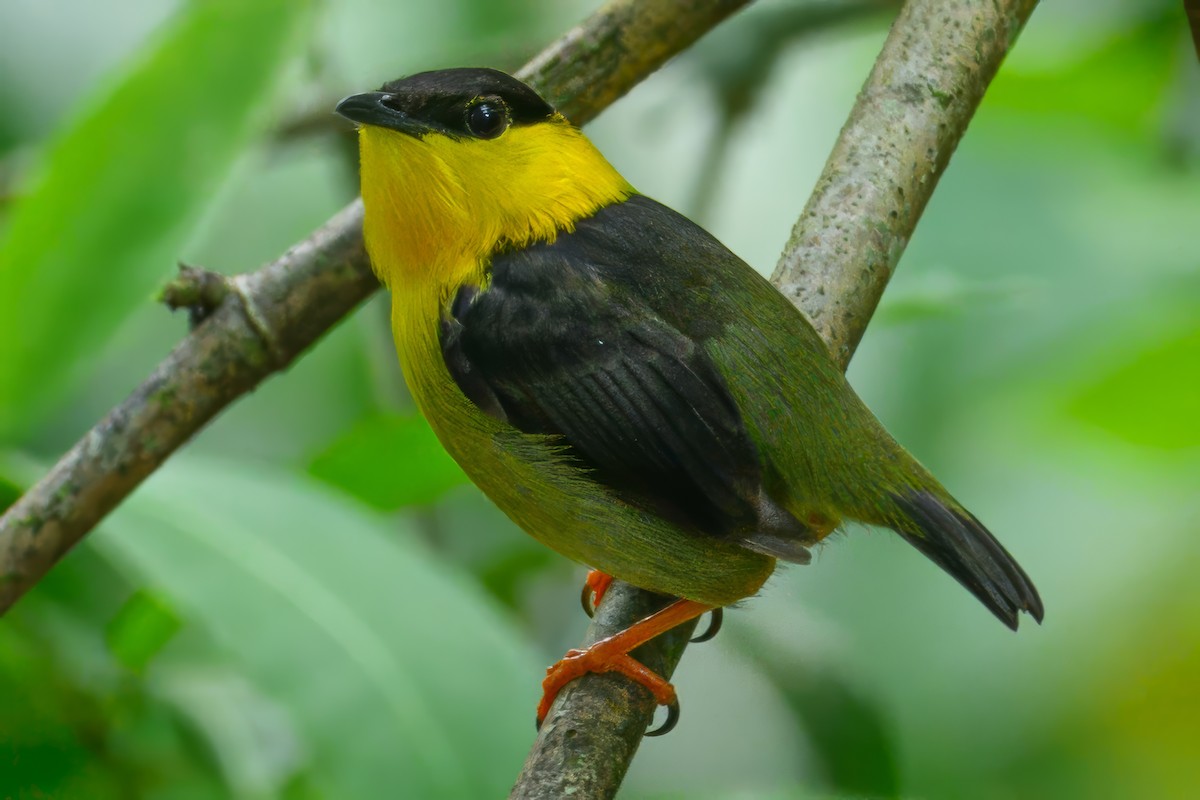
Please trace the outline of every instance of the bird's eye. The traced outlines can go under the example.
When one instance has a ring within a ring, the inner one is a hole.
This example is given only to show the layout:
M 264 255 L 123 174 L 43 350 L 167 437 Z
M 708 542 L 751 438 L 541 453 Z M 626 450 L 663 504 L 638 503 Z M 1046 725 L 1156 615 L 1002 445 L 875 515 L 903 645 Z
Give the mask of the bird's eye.
M 485 100 L 476 103 L 468 107 L 466 114 L 466 127 L 471 134 L 482 139 L 489 139 L 497 137 L 507 129 L 509 121 L 506 109 L 502 102 Z

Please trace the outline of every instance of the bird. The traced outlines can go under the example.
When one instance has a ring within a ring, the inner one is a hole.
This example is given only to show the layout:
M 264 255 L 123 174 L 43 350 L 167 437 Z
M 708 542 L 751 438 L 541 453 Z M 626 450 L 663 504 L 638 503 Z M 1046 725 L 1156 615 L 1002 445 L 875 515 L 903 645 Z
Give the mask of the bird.
M 582 132 L 526 83 L 491 68 L 456 68 L 417 73 L 341 100 L 335 111 L 358 125 L 364 242 L 374 271 L 391 293 L 391 325 L 401 368 L 415 403 L 449 454 L 492 501 L 526 532 L 568 558 L 591 567 L 597 603 L 609 577 L 677 599 L 663 610 L 586 649 L 570 651 L 547 671 L 537 717 L 540 725 L 560 688 L 586 672 L 621 671 L 644 686 L 678 718 L 678 700 L 670 683 L 629 656 L 629 651 L 677 625 L 755 595 L 781 562 L 808 564 L 812 548 L 848 521 L 889 528 L 957 580 L 1003 623 L 1016 631 L 1020 611 L 1041 622 L 1044 606 L 1030 578 L 992 534 L 895 440 L 856 395 L 808 319 L 763 277 L 700 226 L 634 189 Z

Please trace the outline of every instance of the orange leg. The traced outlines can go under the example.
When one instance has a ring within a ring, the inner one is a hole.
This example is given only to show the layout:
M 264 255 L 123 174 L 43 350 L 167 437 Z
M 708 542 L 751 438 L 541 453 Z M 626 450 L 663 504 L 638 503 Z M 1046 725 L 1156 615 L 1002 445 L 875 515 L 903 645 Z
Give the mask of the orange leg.
M 670 705 L 675 703 L 675 690 L 669 682 L 630 656 L 629 652 L 657 636 L 709 611 L 715 607 L 688 600 L 678 600 L 665 608 L 625 629 L 582 650 L 574 649 L 567 652 L 564 658 L 547 669 L 547 676 L 543 682 L 543 697 L 537 709 L 537 720 L 539 727 L 548 714 L 552 703 L 563 686 L 587 673 L 619 672 L 646 687 L 659 704 Z
M 599 570 L 592 569 L 588 573 L 582 593 L 581 600 L 585 613 L 590 617 L 594 615 L 595 611 L 599 606 L 606 592 L 613 581 L 613 577 Z

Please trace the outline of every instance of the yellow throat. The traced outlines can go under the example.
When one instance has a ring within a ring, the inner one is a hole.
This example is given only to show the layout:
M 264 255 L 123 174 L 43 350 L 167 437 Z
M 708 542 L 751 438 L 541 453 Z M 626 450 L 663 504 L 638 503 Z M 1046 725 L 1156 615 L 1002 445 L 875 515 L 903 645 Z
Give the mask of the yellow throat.
M 627 198 L 634 190 L 580 131 L 558 114 L 541 123 L 512 126 L 496 139 L 455 138 L 435 133 L 419 137 L 367 124 L 360 129 L 362 193 L 366 211 L 364 234 L 373 265 L 381 280 L 395 291 L 438 286 L 443 295 L 469 278 L 480 279 L 491 255 L 498 249 L 517 249 L 539 241 L 550 241 L 602 207 Z

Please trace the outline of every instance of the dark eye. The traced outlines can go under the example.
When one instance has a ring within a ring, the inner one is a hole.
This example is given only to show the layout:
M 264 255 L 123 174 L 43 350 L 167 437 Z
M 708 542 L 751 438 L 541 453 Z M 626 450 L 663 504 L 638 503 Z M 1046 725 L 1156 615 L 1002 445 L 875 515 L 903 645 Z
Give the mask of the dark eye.
M 469 106 L 466 113 L 466 125 L 469 132 L 476 137 L 483 139 L 490 139 L 499 136 L 508 127 L 508 118 L 506 109 L 501 102 L 484 100 Z

